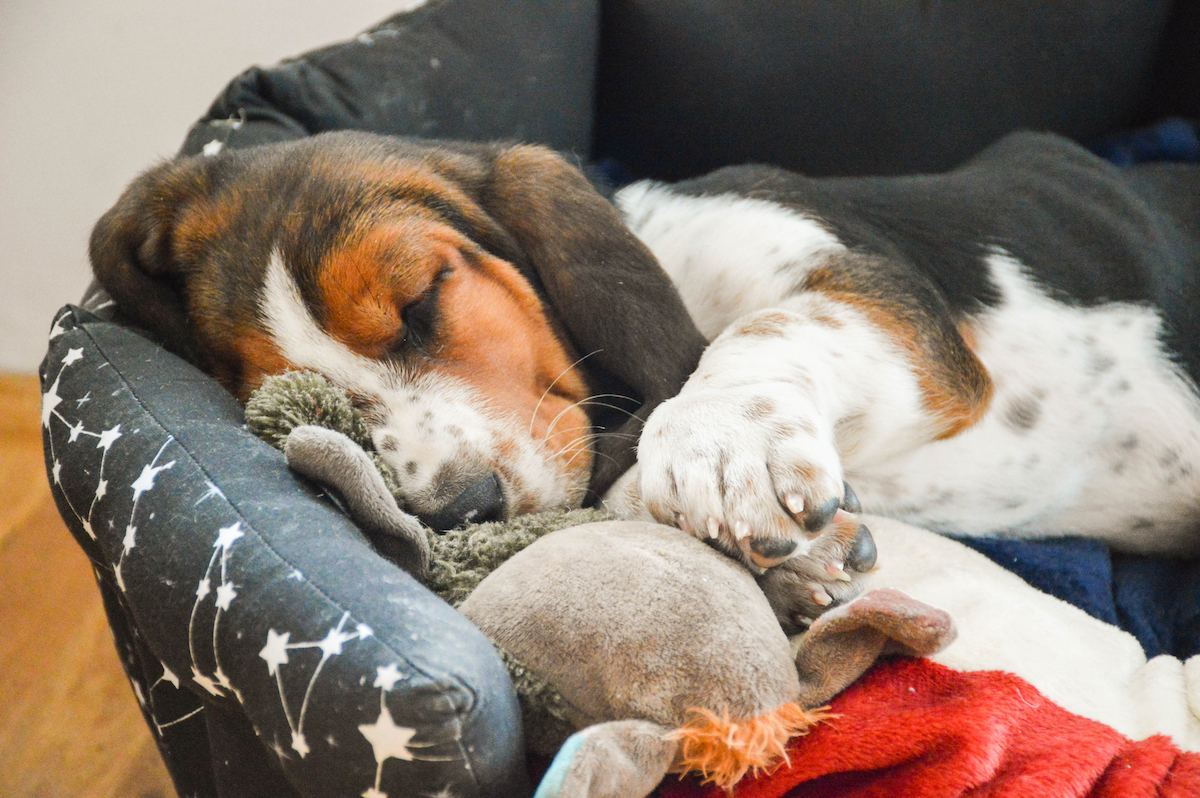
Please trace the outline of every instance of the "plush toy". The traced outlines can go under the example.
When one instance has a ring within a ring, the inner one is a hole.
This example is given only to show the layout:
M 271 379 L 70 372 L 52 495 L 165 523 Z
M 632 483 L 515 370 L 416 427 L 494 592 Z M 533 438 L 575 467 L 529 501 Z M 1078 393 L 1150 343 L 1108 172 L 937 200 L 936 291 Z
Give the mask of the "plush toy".
M 926 657 L 954 638 L 950 616 L 892 589 L 875 590 L 818 618 L 805 634 L 789 642 L 759 585 L 744 567 L 682 531 L 660 525 L 612 520 L 595 510 L 546 513 L 435 534 L 402 510 L 388 466 L 371 452 L 367 430 L 346 396 L 316 374 L 294 372 L 267 380 L 246 406 L 246 421 L 251 430 L 284 451 L 292 468 L 332 488 L 375 545 L 475 623 L 502 653 L 522 704 L 527 741 L 534 752 L 555 757 L 536 797 L 643 798 L 670 772 L 692 772 L 729 790 L 746 773 L 771 769 L 786 760 L 786 742 L 829 717 L 822 706 L 885 653 Z

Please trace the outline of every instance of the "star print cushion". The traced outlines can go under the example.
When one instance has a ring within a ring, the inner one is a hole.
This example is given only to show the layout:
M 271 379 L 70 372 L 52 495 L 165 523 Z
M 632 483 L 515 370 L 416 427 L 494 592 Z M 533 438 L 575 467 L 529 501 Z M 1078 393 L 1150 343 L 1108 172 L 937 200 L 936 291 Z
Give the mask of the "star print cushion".
M 315 488 L 290 472 L 282 455 L 244 429 L 241 409 L 216 383 L 135 332 L 70 306 L 56 318 L 41 374 L 44 394 L 42 418 L 47 467 L 58 508 L 93 565 L 123 662 L 181 796 L 404 795 L 448 789 L 455 795 L 515 796 L 527 791 L 517 705 L 503 665 L 481 633 L 406 574 L 376 555 L 358 530 Z

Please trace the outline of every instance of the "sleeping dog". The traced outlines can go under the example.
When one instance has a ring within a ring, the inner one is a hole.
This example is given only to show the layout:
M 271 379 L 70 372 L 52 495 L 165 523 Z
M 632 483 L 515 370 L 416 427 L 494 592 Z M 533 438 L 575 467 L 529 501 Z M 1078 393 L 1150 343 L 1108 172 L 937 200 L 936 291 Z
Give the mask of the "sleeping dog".
M 1200 166 L 1114 168 L 1057 136 L 1017 133 L 946 175 L 812 180 L 769 167 L 735 167 L 673 186 L 637 183 L 607 202 L 570 163 L 539 147 L 423 142 L 339 132 L 285 144 L 169 162 L 139 177 L 93 231 L 90 253 L 96 274 L 123 312 L 245 398 L 267 375 L 294 368 L 318 370 L 350 393 L 368 416 L 375 446 L 395 470 L 413 513 L 435 528 L 584 503 L 602 495 L 620 515 L 648 515 L 704 538 L 757 571 L 785 621 L 799 621 L 857 593 L 856 575 L 874 562 L 869 536 L 853 518 L 858 506 L 935 530 L 1021 536 L 1086 534 L 1138 552 L 1193 552 L 1200 548 L 1200 313 Z

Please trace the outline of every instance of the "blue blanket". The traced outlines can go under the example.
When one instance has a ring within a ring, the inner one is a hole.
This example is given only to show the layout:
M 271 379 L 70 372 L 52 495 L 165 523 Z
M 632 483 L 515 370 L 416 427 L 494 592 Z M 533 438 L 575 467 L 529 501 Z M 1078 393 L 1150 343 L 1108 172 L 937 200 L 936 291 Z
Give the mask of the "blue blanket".
M 1081 608 L 1092 616 L 1128 631 L 1138 639 L 1149 658 L 1163 653 L 1183 658 L 1200 653 L 1200 560 L 1140 556 L 1115 553 L 1099 541 L 1079 539 L 1028 541 L 988 538 L 957 538 L 1020 576 L 1037 588 Z

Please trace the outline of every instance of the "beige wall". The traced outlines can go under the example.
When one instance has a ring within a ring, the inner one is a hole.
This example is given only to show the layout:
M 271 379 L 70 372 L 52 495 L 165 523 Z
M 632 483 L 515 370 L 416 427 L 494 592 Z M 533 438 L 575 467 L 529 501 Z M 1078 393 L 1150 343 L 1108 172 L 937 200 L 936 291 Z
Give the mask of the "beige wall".
M 206 0 L 202 3 L 157 0 L 0 0 L 0 371 L 33 373 L 40 361 L 52 315 L 63 303 L 77 300 L 87 283 L 86 242 L 91 226 L 140 170 L 177 150 L 189 125 L 203 113 L 228 80 L 251 64 L 269 65 L 284 57 L 351 36 L 394 12 L 420 4 L 423 0 L 358 0 L 346 4 L 311 0 Z

